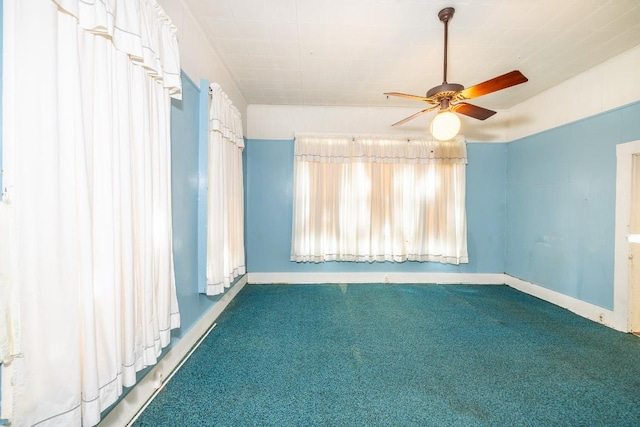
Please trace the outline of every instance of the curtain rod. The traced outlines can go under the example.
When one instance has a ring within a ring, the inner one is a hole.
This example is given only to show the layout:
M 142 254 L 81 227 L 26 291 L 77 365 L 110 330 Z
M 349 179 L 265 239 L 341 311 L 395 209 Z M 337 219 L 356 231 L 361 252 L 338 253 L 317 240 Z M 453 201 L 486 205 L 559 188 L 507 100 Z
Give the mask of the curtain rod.
M 294 133 L 294 139 L 306 137 L 318 137 L 351 139 L 353 142 L 357 139 L 387 139 L 399 141 L 407 141 L 407 142 L 420 140 L 425 141 L 431 141 L 436 139 L 429 135 L 424 135 L 420 134 L 412 135 L 376 134 L 346 134 L 334 133 L 336 134 L 328 133 Z M 466 142 L 464 135 L 458 135 L 454 140 L 458 142 Z

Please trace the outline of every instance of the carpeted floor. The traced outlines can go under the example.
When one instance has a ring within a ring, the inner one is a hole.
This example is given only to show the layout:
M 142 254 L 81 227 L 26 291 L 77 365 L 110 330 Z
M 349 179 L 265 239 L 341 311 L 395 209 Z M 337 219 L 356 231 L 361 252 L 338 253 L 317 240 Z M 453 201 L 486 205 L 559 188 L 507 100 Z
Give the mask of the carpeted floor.
M 218 320 L 218 325 L 136 422 L 140 426 L 640 426 L 640 338 L 620 333 L 577 316 L 565 310 L 505 286 L 359 284 L 355 285 L 252 285 L 246 286 Z

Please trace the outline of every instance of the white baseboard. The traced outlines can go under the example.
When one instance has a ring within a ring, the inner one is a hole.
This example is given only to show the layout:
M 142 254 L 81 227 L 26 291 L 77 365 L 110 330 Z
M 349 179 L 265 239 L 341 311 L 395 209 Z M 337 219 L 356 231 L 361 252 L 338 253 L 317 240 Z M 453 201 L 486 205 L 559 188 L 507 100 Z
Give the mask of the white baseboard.
M 408 273 L 386 272 L 352 272 L 296 273 L 285 272 L 281 273 L 248 273 L 248 284 L 311 284 L 334 283 L 387 283 L 450 284 L 504 284 L 504 274 L 482 273 Z
M 343 283 L 405 283 L 428 284 L 505 284 L 513 288 L 569 310 L 578 315 L 618 330 L 614 321 L 613 311 L 592 304 L 530 282 L 525 281 L 504 273 L 406 273 L 384 272 L 347 272 L 343 273 L 335 272 L 314 273 L 268 272 L 247 273 L 249 284 L 288 284 L 293 283 L 302 284 Z
M 196 322 L 175 345 L 169 348 L 167 352 L 158 362 L 108 414 L 100 423 L 99 427 L 120 427 L 128 425 L 154 394 L 158 387 L 158 378 L 166 380 L 199 341 L 202 336 L 209 330 L 219 316 L 247 282 L 247 275 L 245 274 Z
M 569 310 L 576 314 L 615 329 L 613 311 L 595 305 L 538 285 L 517 278 L 504 273 L 504 283 L 513 288 L 551 303 Z

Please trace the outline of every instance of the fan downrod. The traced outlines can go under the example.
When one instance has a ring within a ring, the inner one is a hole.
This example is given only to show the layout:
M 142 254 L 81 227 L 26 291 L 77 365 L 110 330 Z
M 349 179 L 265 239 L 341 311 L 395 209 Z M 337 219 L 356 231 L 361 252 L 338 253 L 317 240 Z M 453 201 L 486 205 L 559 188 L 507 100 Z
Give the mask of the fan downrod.
M 447 66 L 448 34 L 448 23 L 452 18 L 456 10 L 452 7 L 448 7 L 441 10 L 438 14 L 439 19 L 444 25 L 444 53 L 443 76 L 443 80 L 442 84 L 445 85 L 447 84 Z

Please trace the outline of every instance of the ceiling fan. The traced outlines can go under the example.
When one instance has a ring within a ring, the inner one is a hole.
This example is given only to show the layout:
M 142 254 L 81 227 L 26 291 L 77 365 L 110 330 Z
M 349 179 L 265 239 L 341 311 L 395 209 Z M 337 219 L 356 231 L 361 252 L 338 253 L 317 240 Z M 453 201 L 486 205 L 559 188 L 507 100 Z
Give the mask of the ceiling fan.
M 447 60 L 448 24 L 456 11 L 452 6 L 442 9 L 437 16 L 444 25 L 444 75 L 442 84 L 429 89 L 425 96 L 412 95 L 396 92 L 385 92 L 386 96 L 395 96 L 427 102 L 430 106 L 408 117 L 393 124 L 392 126 L 399 125 L 431 111 L 439 108 L 439 112 L 431 126 L 432 133 L 439 139 L 450 139 L 456 135 L 460 126 L 459 118 L 453 112 L 459 113 L 480 120 L 485 120 L 497 112 L 465 102 L 465 100 L 478 97 L 529 81 L 520 71 L 515 70 L 465 89 L 461 84 L 447 82 Z M 443 122 L 449 120 L 457 123 L 457 128 L 449 138 L 445 138 L 452 133 L 452 131 L 440 138 L 434 132 L 434 125 L 437 120 Z

